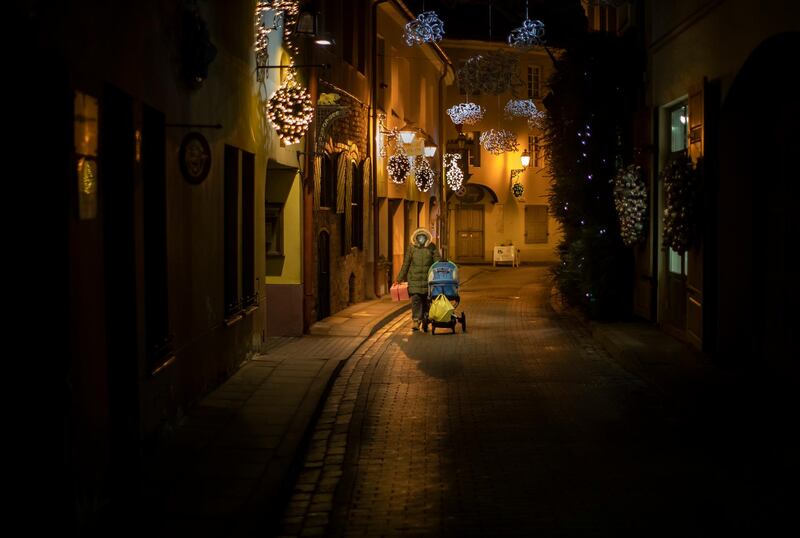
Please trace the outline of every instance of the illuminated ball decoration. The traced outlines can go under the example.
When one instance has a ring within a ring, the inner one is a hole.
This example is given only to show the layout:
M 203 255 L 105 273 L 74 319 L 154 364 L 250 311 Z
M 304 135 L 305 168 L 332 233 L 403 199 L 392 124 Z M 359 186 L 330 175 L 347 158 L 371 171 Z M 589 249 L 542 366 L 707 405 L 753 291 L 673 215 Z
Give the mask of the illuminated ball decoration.
M 476 123 L 482 119 L 484 115 L 485 109 L 476 103 L 466 102 L 455 105 L 447 110 L 447 112 L 454 124 L 458 124 L 471 125 Z
M 436 175 L 426 158 L 419 156 L 415 158 L 414 172 L 415 176 L 415 184 L 420 192 L 427 192 L 433 185 Z
M 480 136 L 480 144 L 485 150 L 495 155 L 499 155 L 505 152 L 518 151 L 518 145 L 516 136 L 513 132 L 503 129 L 492 129 L 483 132 Z
M 453 191 L 457 192 L 462 189 L 464 178 L 463 172 L 458 162 L 462 158 L 461 154 L 453 153 L 446 153 L 444 157 L 446 172 L 446 181 L 449 188 Z
M 640 242 L 644 239 L 647 214 L 647 189 L 643 180 L 640 166 L 633 164 L 618 170 L 616 177 L 609 181 L 613 184 L 614 203 L 618 215 L 622 239 L 626 246 L 631 246 Z
M 306 132 L 313 119 L 314 107 L 309 92 L 296 81 L 291 71 L 286 80 L 270 99 L 269 104 L 268 116 L 273 126 L 278 133 L 282 141 L 287 144 L 296 144 Z
M 411 170 L 411 166 L 408 157 L 402 149 L 398 149 L 397 153 L 396 153 L 389 158 L 387 168 L 391 181 L 396 184 L 403 184 Z
M 434 11 L 428 11 L 422 13 L 414 20 L 405 25 L 405 31 L 403 37 L 407 45 L 410 46 L 439 41 L 444 37 L 444 26 L 442 21 Z

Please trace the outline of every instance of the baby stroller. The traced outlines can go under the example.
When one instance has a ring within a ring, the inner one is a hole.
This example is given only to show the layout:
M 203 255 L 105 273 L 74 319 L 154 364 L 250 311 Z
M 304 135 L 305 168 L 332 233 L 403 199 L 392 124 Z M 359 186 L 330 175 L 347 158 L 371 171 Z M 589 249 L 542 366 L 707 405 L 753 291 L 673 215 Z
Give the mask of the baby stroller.
M 428 274 L 428 305 L 441 294 L 444 294 L 454 308 L 457 308 L 460 302 L 460 297 L 458 292 L 459 286 L 458 269 L 456 265 L 449 261 L 435 262 L 431 267 Z M 425 312 L 422 322 L 423 331 L 427 332 L 429 324 L 431 327 L 431 334 L 435 334 L 435 328 L 450 328 L 454 334 L 456 332 L 456 323 L 460 323 L 462 327 L 462 332 L 466 332 L 467 328 L 466 319 L 466 315 L 463 311 L 458 317 L 453 312 L 449 321 L 436 321 L 428 318 L 428 312 Z

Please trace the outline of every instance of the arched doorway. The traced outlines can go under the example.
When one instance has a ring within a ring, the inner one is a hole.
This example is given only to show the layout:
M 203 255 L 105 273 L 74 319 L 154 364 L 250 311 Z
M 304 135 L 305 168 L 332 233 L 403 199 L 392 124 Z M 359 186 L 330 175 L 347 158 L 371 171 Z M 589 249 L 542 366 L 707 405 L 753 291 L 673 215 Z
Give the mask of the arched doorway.
M 727 354 L 745 353 L 749 357 L 764 360 L 782 368 L 790 363 L 786 355 L 793 346 L 797 305 L 800 298 L 795 280 L 796 268 L 790 266 L 789 256 L 800 248 L 795 214 L 798 197 L 796 159 L 800 152 L 800 136 L 796 128 L 800 121 L 796 101 L 796 89 L 793 70 L 787 68 L 800 54 L 800 33 L 786 33 L 769 38 L 753 52 L 737 75 L 728 93 L 721 111 L 719 190 L 718 317 L 718 351 Z
M 454 230 L 455 234 L 455 256 L 458 261 L 465 262 L 485 262 L 485 215 L 484 204 L 489 203 L 497 203 L 497 196 L 491 189 L 483 185 L 470 183 L 465 186 L 464 193 L 460 196 L 451 196 L 449 203 L 455 206 Z
M 317 294 L 317 321 L 330 316 L 330 237 L 328 231 L 323 231 L 319 234 L 318 241 L 318 251 L 317 255 L 318 265 Z

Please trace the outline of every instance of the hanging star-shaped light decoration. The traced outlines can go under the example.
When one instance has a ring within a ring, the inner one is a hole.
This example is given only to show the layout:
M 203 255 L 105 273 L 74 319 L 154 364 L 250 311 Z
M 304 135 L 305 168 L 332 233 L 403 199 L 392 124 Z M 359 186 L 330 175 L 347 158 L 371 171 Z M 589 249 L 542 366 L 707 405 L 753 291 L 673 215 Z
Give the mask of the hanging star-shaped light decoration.
M 444 26 L 442 21 L 434 11 L 422 12 L 416 19 L 405 25 L 405 31 L 403 37 L 407 45 L 410 46 L 432 42 L 440 41 L 444 35 Z
M 482 119 L 485 111 L 485 109 L 479 105 L 471 102 L 466 102 L 455 105 L 447 110 L 447 112 L 454 124 L 471 125 L 476 123 Z
M 526 0 L 526 8 L 525 19 L 520 27 L 512 30 L 508 37 L 508 43 L 513 47 L 526 50 L 544 44 L 545 24 L 540 20 L 530 20 L 528 17 L 528 3 Z

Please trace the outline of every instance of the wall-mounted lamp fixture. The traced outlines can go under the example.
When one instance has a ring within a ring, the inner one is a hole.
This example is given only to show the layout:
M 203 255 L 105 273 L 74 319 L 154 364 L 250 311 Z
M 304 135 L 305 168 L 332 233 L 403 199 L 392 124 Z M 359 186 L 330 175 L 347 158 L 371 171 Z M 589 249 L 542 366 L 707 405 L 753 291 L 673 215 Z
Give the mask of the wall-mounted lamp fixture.
M 296 33 L 308 37 L 313 37 L 317 35 L 317 18 L 312 12 L 304 11 L 298 17 L 296 28 Z
M 431 158 L 435 156 L 437 149 L 438 148 L 434 145 L 430 146 L 427 145 L 424 147 L 424 151 L 425 157 Z
M 325 32 L 321 32 L 323 33 L 318 34 L 314 41 L 316 45 L 325 46 L 330 46 L 335 45 L 335 41 L 331 33 Z
M 416 132 L 409 130 L 400 130 L 399 134 L 404 144 L 411 144 L 414 140 L 416 136 Z
M 520 161 L 523 168 L 524 169 L 525 169 L 529 166 L 531 158 L 529 153 L 527 149 L 525 149 L 521 155 L 520 157 Z

